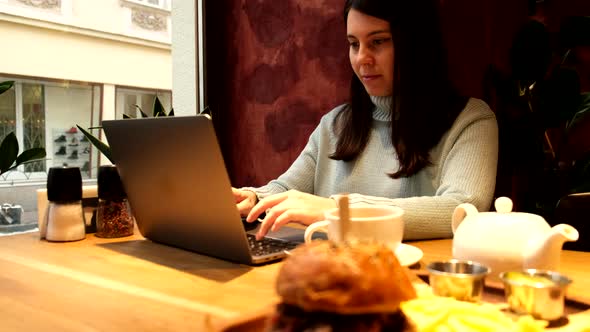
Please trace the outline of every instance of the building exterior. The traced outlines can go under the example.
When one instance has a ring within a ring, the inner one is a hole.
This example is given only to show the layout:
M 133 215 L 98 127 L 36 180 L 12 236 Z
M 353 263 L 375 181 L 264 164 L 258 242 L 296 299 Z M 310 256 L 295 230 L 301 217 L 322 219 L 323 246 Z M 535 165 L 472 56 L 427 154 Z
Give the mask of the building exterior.
M 36 210 L 36 188 L 45 187 L 47 169 L 51 167 L 65 165 L 80 167 L 85 183 L 94 181 L 98 165 L 107 163 L 77 129 L 76 124 L 85 127 L 98 126 L 101 120 L 121 118 L 123 113 L 136 115 L 138 106 L 149 114 L 156 94 L 168 111 L 171 107 L 172 71 L 171 41 L 172 37 L 171 16 L 171 0 L 0 0 L 0 81 L 15 80 L 15 87 L 0 96 L 0 138 L 11 132 L 15 132 L 22 150 L 39 146 L 46 147 L 47 160 L 23 166 L 16 171 L 3 174 L 0 178 L 0 204 L 20 204 L 27 212 Z

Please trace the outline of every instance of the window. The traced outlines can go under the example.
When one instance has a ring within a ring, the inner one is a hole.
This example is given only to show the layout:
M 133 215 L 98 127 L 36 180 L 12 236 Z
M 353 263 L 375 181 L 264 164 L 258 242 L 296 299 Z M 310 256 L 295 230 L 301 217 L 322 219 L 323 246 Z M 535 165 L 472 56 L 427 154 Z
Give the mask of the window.
M 171 0 L 126 0 L 126 1 L 140 4 L 152 7 L 155 7 L 166 10 L 170 10 L 171 8 Z
M 0 139 L 14 131 L 22 151 L 31 147 L 44 147 L 47 153 L 46 160 L 20 166 L 17 170 L 0 176 L 0 205 L 5 203 L 23 206 L 24 213 L 20 225 L 4 225 L 0 219 L 0 235 L 37 226 L 38 213 L 36 189 L 45 189 L 48 169 L 64 165 L 80 167 L 84 185 L 96 184 L 96 172 L 99 165 L 111 163 L 92 144 L 86 141 L 76 125 L 87 128 L 100 126 L 101 120 L 120 119 L 123 112 L 138 114 L 135 104 L 150 111 L 156 94 L 166 109 L 170 109 L 172 82 L 171 30 L 172 0 L 126 0 L 104 1 L 72 0 L 0 0 L 0 33 L 3 37 L 1 46 L 11 52 L 4 52 L 0 66 L 0 81 L 12 80 L 16 82 L 13 88 L 0 96 Z M 104 133 L 93 129 L 92 134 L 106 141 Z
M 11 132 L 15 132 L 21 152 L 34 147 L 45 147 L 48 159 L 24 165 L 14 171 L 3 174 L 0 178 L 0 184 L 16 184 L 44 180 L 49 167 L 62 166 L 80 166 L 84 178 L 90 178 L 94 176 L 92 162 L 97 160 L 96 156 L 92 157 L 92 146 L 83 139 L 83 135 L 77 131 L 76 124 L 90 128 L 93 123 L 93 118 L 99 114 L 99 103 L 94 102 L 100 98 L 100 87 L 90 84 L 63 82 L 54 82 L 0 77 L 0 81 L 15 80 L 15 86 L 0 96 L 0 134 L 2 138 Z
M 23 145 L 22 150 L 38 147 L 45 147 L 45 126 L 44 87 L 42 84 L 22 84 L 22 137 Z M 24 165 L 24 172 L 44 172 L 46 169 L 46 161 L 40 161 Z
M 44 147 L 47 154 L 46 159 L 22 165 L 15 170 L 0 175 L 0 203 L 5 204 L 23 206 L 24 214 L 17 225 L 0 225 L 0 233 L 9 232 L 20 229 L 30 229 L 29 225 L 35 226 L 37 222 L 36 199 L 35 190 L 45 187 L 48 168 L 65 165 L 79 167 L 84 181 L 95 179 L 98 165 L 98 153 L 76 128 L 76 124 L 86 127 L 97 126 L 100 113 L 101 85 L 86 83 L 74 83 L 67 81 L 54 81 L 20 77 L 0 76 L 0 81 L 15 81 L 14 86 L 0 96 L 0 140 L 11 132 L 15 132 L 19 145 L 19 153 L 34 147 Z
M 43 85 L 37 84 L 26 84 L 17 81 L 13 87 L 0 96 L 0 138 L 2 139 L 11 133 L 15 134 L 19 143 L 19 153 L 25 150 L 35 147 L 45 147 L 45 130 Z M 37 161 L 20 167 L 15 171 L 9 172 L 2 175 L 0 182 L 22 179 L 29 179 L 39 177 L 39 172 L 45 173 L 46 167 L 45 161 Z M 0 82 L 8 80 L 0 78 Z
M 4 137 L 10 133 L 15 131 L 16 127 L 16 112 L 15 89 L 14 87 L 0 95 L 0 137 Z
M 138 118 L 142 116 L 138 108 L 139 107 L 143 112 L 149 116 L 153 116 L 153 107 L 156 95 L 158 97 L 166 112 L 170 112 L 171 106 L 171 92 L 167 91 L 153 91 L 137 89 L 123 88 L 117 88 L 116 105 L 116 118 L 119 119 L 123 118 L 123 114 L 133 118 Z

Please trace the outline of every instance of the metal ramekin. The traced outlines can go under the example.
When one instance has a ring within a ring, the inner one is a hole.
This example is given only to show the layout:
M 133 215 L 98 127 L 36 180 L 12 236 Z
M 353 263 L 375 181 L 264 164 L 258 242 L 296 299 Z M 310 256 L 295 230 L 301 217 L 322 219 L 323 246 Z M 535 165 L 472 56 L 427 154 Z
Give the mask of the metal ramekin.
M 483 291 L 485 278 L 491 271 L 490 268 L 476 262 L 468 261 L 451 260 L 443 262 L 432 262 L 426 267 L 429 272 L 429 283 L 434 294 L 439 296 L 452 297 L 460 301 L 480 302 Z
M 572 281 L 571 279 L 562 274 L 552 271 L 529 269 L 522 271 L 512 271 L 500 273 L 500 277 L 504 284 L 506 300 L 512 311 L 522 314 L 529 314 L 536 318 L 547 320 L 556 320 L 563 316 L 564 309 L 566 288 Z M 537 283 L 530 281 L 523 281 L 522 277 L 525 277 L 530 276 L 541 277 L 549 282 Z

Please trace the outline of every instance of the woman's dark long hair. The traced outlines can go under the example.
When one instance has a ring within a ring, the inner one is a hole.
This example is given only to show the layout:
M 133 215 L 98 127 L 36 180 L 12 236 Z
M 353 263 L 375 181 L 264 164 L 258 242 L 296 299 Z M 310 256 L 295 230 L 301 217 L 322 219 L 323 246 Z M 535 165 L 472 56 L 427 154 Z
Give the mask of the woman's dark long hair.
M 467 99 L 460 96 L 453 87 L 448 76 L 447 57 L 440 28 L 438 0 L 346 0 L 344 11 L 345 23 L 351 9 L 388 21 L 391 29 L 394 48 L 394 72 L 391 135 L 393 145 L 397 153 L 400 166 L 398 170 L 389 175 L 393 178 L 407 177 L 412 176 L 431 163 L 429 155 L 430 150 L 438 143 L 442 136 L 452 125 L 457 116 L 465 106 Z M 353 74 L 350 89 L 350 104 L 335 119 L 335 127 L 338 132 L 338 139 L 335 152 L 329 157 L 336 160 L 350 161 L 357 157 L 364 149 L 367 143 L 372 122 L 372 111 L 374 107 L 367 92 L 359 79 Z

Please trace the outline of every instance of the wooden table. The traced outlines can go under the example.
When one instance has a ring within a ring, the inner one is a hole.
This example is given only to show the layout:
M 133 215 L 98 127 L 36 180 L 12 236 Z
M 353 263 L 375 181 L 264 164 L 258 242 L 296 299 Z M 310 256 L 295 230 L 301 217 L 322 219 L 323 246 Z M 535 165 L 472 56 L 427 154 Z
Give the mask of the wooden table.
M 274 290 L 274 280 L 281 263 L 255 267 L 240 265 L 153 243 L 138 235 L 117 239 L 101 239 L 89 234 L 84 241 L 65 243 L 52 243 L 39 240 L 37 232 L 0 238 L 0 331 L 208 331 L 221 322 L 271 305 L 278 300 Z M 562 257 L 562 271 L 574 279 L 570 292 L 588 296 L 590 291 L 590 253 L 564 251 Z M 450 258 L 451 240 L 412 242 L 425 252 L 422 265 L 430 261 Z

